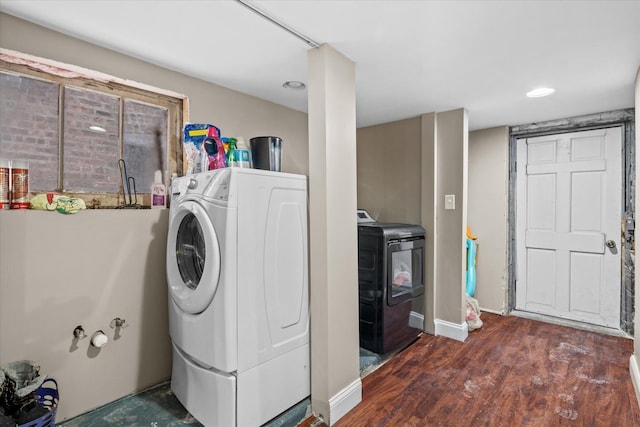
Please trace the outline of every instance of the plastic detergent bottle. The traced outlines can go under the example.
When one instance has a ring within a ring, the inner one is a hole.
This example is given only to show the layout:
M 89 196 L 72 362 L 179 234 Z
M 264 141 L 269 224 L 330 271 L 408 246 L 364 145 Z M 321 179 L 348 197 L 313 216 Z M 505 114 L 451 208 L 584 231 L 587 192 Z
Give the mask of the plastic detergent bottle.
M 175 173 L 172 173 L 170 183 L 169 181 L 169 186 L 167 190 L 166 205 L 167 208 L 170 208 L 171 203 L 173 195 L 172 192 L 172 188 L 174 188 L 175 181 L 177 177 L 177 173 L 173 172 Z
M 250 160 L 249 149 L 243 137 L 237 137 L 236 140 L 236 149 L 235 151 L 237 164 L 234 166 L 244 168 L 250 168 Z
M 228 153 L 229 147 L 229 138 L 225 137 L 220 138 L 220 139 L 224 148 L 225 154 Z
M 166 190 L 165 186 L 162 182 L 162 175 L 160 170 L 156 170 L 154 177 L 154 182 L 151 187 L 151 208 L 166 208 Z

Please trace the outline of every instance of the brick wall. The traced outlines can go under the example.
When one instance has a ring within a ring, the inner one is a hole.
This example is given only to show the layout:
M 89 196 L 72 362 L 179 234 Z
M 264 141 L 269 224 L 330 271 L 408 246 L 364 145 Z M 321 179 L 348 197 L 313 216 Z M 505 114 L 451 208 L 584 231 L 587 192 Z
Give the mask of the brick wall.
M 131 174 L 135 177 L 138 191 L 148 193 L 153 182 L 155 170 L 161 170 L 163 174 L 163 180 L 167 183 L 165 175 L 166 169 L 167 113 L 166 109 L 129 100 L 125 100 L 125 114 L 124 139 L 125 143 L 124 156 Z
M 30 160 L 30 189 L 54 190 L 57 186 L 58 166 L 58 90 L 57 84 L 17 76 L 4 73 L 0 73 L 0 146 L 0 157 L 10 159 L 19 159 Z
M 64 142 L 64 153 L 63 160 L 64 168 L 63 189 L 70 191 L 103 192 L 117 192 L 119 187 L 119 170 L 118 166 L 119 152 L 119 97 L 77 88 L 66 88 L 65 93 Z M 92 131 L 89 126 L 99 126 L 107 131 L 103 133 Z

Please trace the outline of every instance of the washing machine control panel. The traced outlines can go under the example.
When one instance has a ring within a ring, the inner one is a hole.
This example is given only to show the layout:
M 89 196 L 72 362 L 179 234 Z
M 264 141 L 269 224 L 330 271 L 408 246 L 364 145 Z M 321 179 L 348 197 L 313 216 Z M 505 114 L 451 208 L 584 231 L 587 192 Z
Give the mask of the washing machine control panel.
M 228 201 L 229 195 L 230 171 L 229 169 L 218 169 L 220 170 L 211 171 L 195 175 L 191 180 L 197 182 L 193 187 L 189 184 L 188 188 L 190 193 L 197 193 L 207 198 L 216 200 L 217 201 Z
M 215 200 L 221 202 L 229 202 L 231 174 L 231 170 L 228 168 L 205 172 L 183 177 L 175 178 L 171 190 L 172 203 L 187 195 L 198 195 L 210 200 Z
M 230 175 L 227 173 L 222 173 L 217 183 L 214 195 L 215 200 L 219 200 L 228 201 L 229 193 L 229 185 Z

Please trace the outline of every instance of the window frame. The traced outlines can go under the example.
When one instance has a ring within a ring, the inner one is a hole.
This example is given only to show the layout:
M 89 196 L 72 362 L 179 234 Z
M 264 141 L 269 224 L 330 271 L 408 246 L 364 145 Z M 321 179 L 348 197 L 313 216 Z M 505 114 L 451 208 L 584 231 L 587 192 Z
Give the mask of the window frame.
M 63 106 L 64 92 L 67 87 L 90 90 L 118 97 L 120 104 L 119 149 L 121 158 L 124 148 L 124 139 L 122 118 L 123 114 L 122 107 L 126 99 L 167 109 L 167 139 L 166 158 L 167 177 L 175 173 L 182 175 L 183 166 L 182 131 L 184 124 L 188 122 L 188 99 L 185 95 L 128 80 L 80 67 L 1 48 L 0 49 L 0 72 L 58 84 L 59 93 L 58 134 L 58 149 L 61 154 L 64 149 L 64 114 L 60 114 Z M 118 193 L 77 192 L 61 190 L 64 171 L 63 159 L 60 155 L 58 176 L 57 193 L 83 199 L 88 209 L 109 209 L 121 207 L 125 204 L 125 193 L 120 180 Z M 150 189 L 137 189 L 137 203 L 144 208 L 150 207 L 151 202 Z M 118 165 L 114 165 L 114 174 L 119 174 Z M 30 196 L 43 192 L 30 190 Z M 170 182 L 164 182 L 166 187 Z

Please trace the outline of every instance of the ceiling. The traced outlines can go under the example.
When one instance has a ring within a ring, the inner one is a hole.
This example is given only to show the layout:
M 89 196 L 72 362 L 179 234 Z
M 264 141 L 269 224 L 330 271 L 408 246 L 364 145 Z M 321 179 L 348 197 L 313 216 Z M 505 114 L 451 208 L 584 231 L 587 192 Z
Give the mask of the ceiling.
M 317 1 L 247 0 L 248 4 L 319 44 L 328 43 L 356 64 L 357 127 L 361 127 L 465 107 L 468 111 L 470 130 L 506 125 L 514 125 L 634 107 L 634 78 L 640 66 L 640 1 L 369 1 L 365 0 Z M 308 44 L 234 0 L 203 1 L 89 0 L 0 0 L 1 11 L 78 38 L 207 81 L 301 111 L 307 110 L 307 90 L 284 89 L 283 82 L 291 80 L 306 82 Z M 553 95 L 543 98 L 527 98 L 524 93 L 541 86 L 556 88 Z

